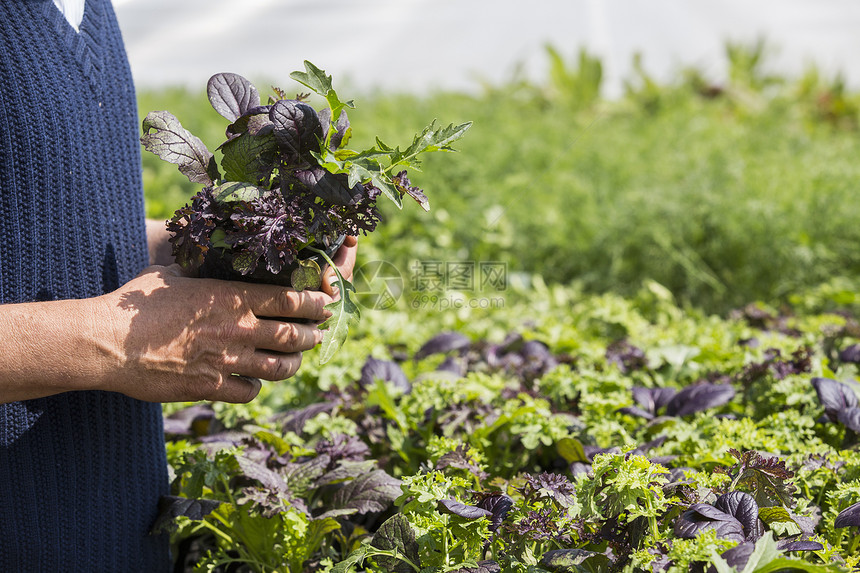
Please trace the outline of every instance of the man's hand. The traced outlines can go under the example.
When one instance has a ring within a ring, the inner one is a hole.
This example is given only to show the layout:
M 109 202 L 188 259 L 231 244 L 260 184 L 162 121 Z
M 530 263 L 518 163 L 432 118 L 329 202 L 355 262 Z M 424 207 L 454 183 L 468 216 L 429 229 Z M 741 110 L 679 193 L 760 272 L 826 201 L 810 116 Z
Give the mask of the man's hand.
M 98 339 L 98 349 L 105 367 L 100 386 L 148 401 L 184 401 L 204 399 L 246 403 L 256 396 L 260 388 L 260 379 L 281 380 L 294 376 L 301 362 L 301 352 L 312 348 L 322 340 L 322 333 L 316 325 L 330 314 L 323 307 L 333 299 L 322 292 L 305 291 L 300 292 L 276 286 L 184 277 L 178 265 L 167 267 L 152 267 L 116 291 L 100 297 L 93 320 L 103 322 L 109 336 Z
M 276 286 L 185 277 L 177 265 L 151 268 L 115 291 L 95 298 L 0 305 L 0 331 L 13 333 L 0 350 L 0 403 L 28 399 L 74 390 L 98 389 L 119 392 L 141 400 L 165 402 L 208 399 L 232 402 L 248 402 L 258 394 L 261 384 L 259 379 L 280 380 L 293 376 L 301 363 L 301 353 L 320 342 L 323 334 L 316 326 L 330 314 L 324 307 L 334 299 L 320 291 L 301 292 Z

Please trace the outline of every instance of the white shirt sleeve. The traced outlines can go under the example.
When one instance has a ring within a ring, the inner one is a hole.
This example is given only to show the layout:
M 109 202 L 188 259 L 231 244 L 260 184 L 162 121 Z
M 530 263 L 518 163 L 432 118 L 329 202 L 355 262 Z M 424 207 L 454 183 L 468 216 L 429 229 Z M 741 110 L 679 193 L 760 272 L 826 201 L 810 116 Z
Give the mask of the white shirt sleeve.
M 53 0 L 56 6 L 65 17 L 71 26 L 77 31 L 79 31 L 84 12 L 85 0 Z

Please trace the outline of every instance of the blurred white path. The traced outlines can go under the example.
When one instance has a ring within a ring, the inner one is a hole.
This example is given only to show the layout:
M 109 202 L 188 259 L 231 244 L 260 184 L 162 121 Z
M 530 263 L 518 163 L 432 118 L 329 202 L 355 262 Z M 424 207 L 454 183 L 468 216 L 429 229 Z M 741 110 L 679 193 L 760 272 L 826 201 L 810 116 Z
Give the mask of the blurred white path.
M 572 61 L 581 45 L 603 58 L 606 95 L 620 94 L 625 79 L 629 79 L 632 55 L 641 51 L 646 70 L 660 79 L 670 79 L 680 67 L 694 65 L 719 82 L 726 72 L 725 40 L 751 42 L 762 35 L 775 50 L 768 61 L 775 71 L 797 75 L 812 61 L 829 76 L 841 71 L 852 87 L 860 88 L 860 2 L 851 0 L 180 0 L 114 0 L 138 87 L 174 85 L 201 87 L 214 72 L 233 71 L 252 79 L 288 83 L 288 72 L 301 68 L 305 58 L 334 76 L 336 86 L 418 92 L 437 89 L 477 90 L 483 81 L 498 84 L 518 73 L 540 80 L 548 64 L 544 45 L 552 44 Z

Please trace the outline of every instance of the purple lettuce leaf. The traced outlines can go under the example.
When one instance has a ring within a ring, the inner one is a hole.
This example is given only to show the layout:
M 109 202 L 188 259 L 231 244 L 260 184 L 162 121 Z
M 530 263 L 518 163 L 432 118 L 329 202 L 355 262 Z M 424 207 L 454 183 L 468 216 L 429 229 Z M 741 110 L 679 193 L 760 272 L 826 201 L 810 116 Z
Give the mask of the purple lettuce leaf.
M 296 245 L 305 242 L 307 236 L 300 209 L 292 203 L 286 203 L 280 193 L 270 193 L 249 202 L 243 201 L 235 203 L 235 210 L 230 218 L 235 228 L 227 234 L 226 241 L 234 250 L 233 268 L 245 275 L 254 273 L 261 258 L 269 272 L 276 275 L 286 266 L 292 263 L 298 255 Z
M 429 211 L 430 209 L 429 201 L 422 189 L 415 186 L 412 186 L 405 170 L 403 170 L 393 177 L 392 180 L 397 191 L 402 195 L 406 194 L 413 198 L 425 211 Z
M 771 506 L 776 503 L 790 508 L 793 504 L 792 495 L 796 488 L 789 480 L 794 476 L 793 472 L 786 468 L 785 461 L 772 456 L 764 456 L 754 451 L 746 451 L 742 453 L 732 447 L 728 452 L 739 461 L 730 470 L 731 474 L 735 476 L 736 485 L 745 487 L 753 492 L 757 504 L 761 507 Z
M 214 110 L 231 122 L 235 121 L 250 109 L 260 105 L 260 96 L 254 85 L 242 76 L 234 73 L 220 73 L 212 76 L 207 83 L 207 96 Z
M 186 205 L 176 211 L 174 215 L 167 223 L 167 228 L 171 235 L 169 240 L 172 245 L 172 253 L 177 263 L 184 268 L 191 269 L 200 268 L 211 247 L 211 238 L 218 225 L 226 216 L 224 209 L 214 198 L 210 187 L 206 187 L 194 196 L 190 206 Z

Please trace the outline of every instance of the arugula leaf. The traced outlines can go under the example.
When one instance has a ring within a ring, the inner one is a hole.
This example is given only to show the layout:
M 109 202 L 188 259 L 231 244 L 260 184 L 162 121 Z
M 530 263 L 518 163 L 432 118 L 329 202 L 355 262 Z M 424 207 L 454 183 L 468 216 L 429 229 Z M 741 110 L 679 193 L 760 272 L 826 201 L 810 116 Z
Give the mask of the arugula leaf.
M 332 116 L 338 116 L 344 107 L 354 108 L 354 104 L 351 100 L 346 102 L 341 102 L 333 88 L 331 76 L 326 76 L 324 71 L 318 68 L 310 62 L 305 59 L 304 64 L 306 71 L 304 72 L 296 71 L 291 73 L 290 77 L 309 88 L 319 95 L 323 96 L 326 100 L 331 110 Z
M 354 303 L 350 294 L 356 291 L 354 285 L 343 277 L 337 268 L 329 261 L 337 276 L 336 285 L 340 294 L 339 298 L 325 307 L 333 314 L 318 327 L 325 332 L 320 348 L 320 363 L 324 364 L 329 361 L 343 344 L 347 338 L 350 326 L 356 325 L 360 319 L 360 311 L 358 306 Z

